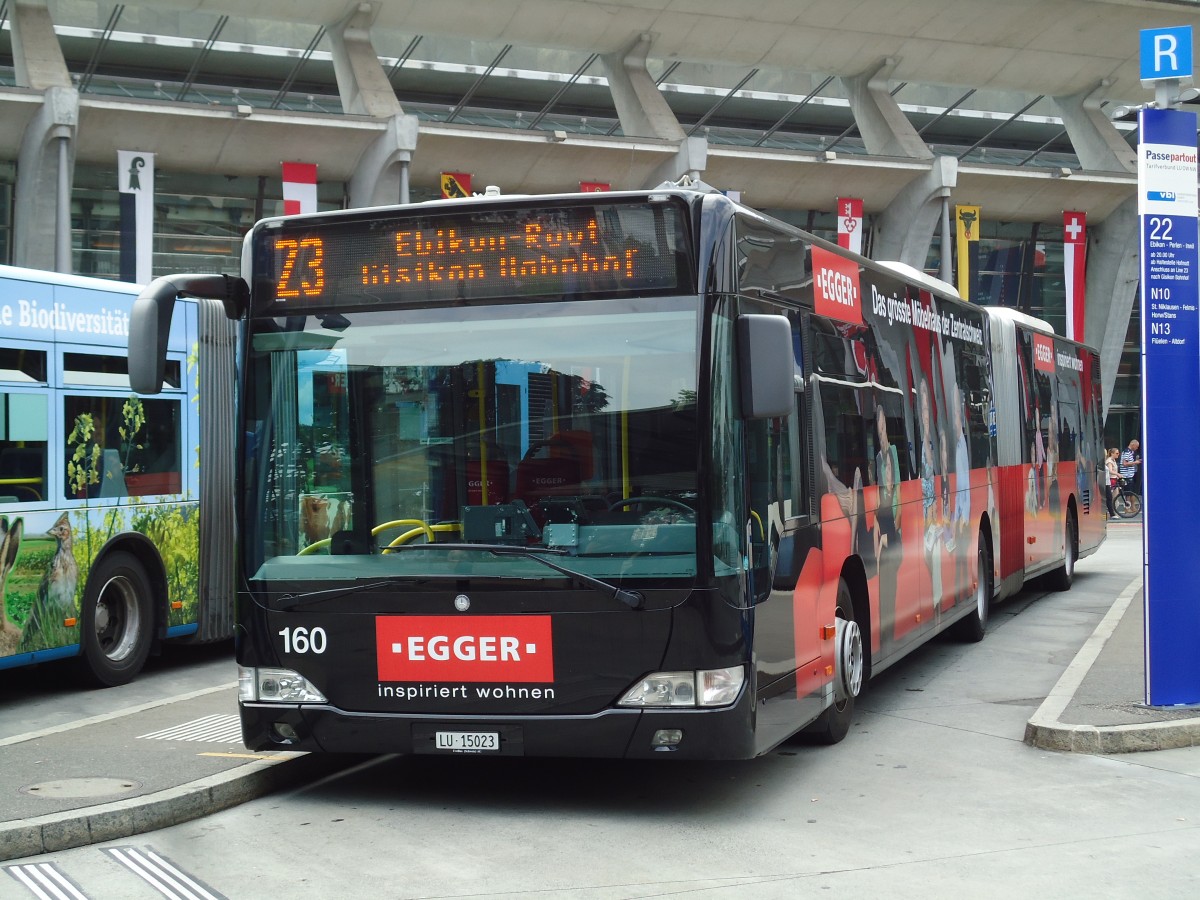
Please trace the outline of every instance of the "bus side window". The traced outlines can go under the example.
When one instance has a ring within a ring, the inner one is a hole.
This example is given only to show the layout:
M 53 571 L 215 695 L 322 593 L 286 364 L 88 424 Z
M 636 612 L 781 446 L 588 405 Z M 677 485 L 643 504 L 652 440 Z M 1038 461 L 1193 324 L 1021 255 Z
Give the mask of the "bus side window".
M 46 499 L 48 404 L 46 394 L 0 393 L 0 503 L 37 502 Z
M 64 398 L 65 470 L 65 496 L 69 499 L 177 494 L 182 492 L 179 401 L 172 399 L 144 399 L 134 395 L 123 397 L 69 395 Z
M 794 360 L 795 404 L 793 413 L 786 422 L 786 443 L 784 448 L 782 476 L 785 494 L 784 520 L 811 515 L 809 446 L 801 438 L 801 424 L 808 421 L 803 337 L 802 320 L 798 313 L 793 312 L 789 315 L 792 325 Z

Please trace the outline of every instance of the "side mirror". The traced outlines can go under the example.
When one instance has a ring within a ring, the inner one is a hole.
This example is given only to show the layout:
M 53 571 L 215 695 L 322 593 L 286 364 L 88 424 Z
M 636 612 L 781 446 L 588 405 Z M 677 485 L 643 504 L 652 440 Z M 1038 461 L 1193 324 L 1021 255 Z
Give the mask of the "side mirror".
M 239 319 L 248 308 L 249 290 L 243 279 L 222 275 L 197 274 L 160 277 L 146 286 L 136 298 L 131 312 L 128 339 L 129 374 L 132 389 L 139 394 L 155 394 L 161 391 L 173 306 L 180 295 L 221 300 L 228 318 Z
M 786 316 L 765 314 L 746 314 L 737 317 L 736 328 L 742 410 L 743 418 L 758 419 L 786 417 L 793 411 L 795 402 L 793 374 L 794 364 L 791 323 Z

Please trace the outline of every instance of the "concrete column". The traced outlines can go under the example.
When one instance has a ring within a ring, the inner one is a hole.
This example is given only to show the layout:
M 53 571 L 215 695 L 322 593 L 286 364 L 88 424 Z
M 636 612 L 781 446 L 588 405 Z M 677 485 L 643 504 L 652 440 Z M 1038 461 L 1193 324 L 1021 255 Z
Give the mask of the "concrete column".
M 1094 225 L 1089 223 L 1086 271 L 1085 320 L 1085 343 L 1100 349 L 1103 395 L 1103 413 L 1107 416 L 1133 307 L 1140 279 L 1140 236 L 1136 197 L 1129 197 L 1102 222 Z
M 407 201 L 407 167 L 416 148 L 419 121 L 415 116 L 398 114 L 389 119 L 386 130 L 363 154 L 348 185 L 350 208 L 356 208 L 394 204 Z
M 19 152 L 15 192 L 13 260 L 17 266 L 68 272 L 72 269 L 70 254 L 70 207 L 79 105 L 79 93 L 72 87 L 50 87 L 44 91 L 45 103 L 26 128 Z
M 80 97 L 74 88 L 44 0 L 17 0 L 10 9 L 16 85 L 44 92 L 44 105 L 25 130 L 19 151 L 14 213 L 13 258 L 15 265 L 67 272 L 71 270 L 70 200 Z
M 51 87 L 71 87 L 69 72 L 53 29 L 53 23 L 44 0 L 17 0 L 10 9 L 14 64 L 17 86 L 44 90 Z
M 872 155 L 926 159 L 932 159 L 934 155 L 901 110 L 888 88 L 888 77 L 895 65 L 895 60 L 885 59 L 872 70 L 856 76 L 840 79 L 848 94 L 851 110 L 868 153 Z
M 707 139 L 700 137 L 686 137 L 681 142 L 675 156 L 658 166 L 642 186 L 645 189 L 654 188 L 665 182 L 677 182 L 686 175 L 694 182 L 701 181 L 700 177 L 706 167 L 708 143 Z
M 939 156 L 934 158 L 928 171 L 912 180 L 892 201 L 876 222 L 872 242 L 872 258 L 898 261 L 923 270 L 930 245 L 941 221 L 944 197 L 949 197 L 957 181 L 958 159 L 948 156 Z
M 378 11 L 376 3 L 359 3 L 348 17 L 329 29 L 335 73 L 344 113 L 389 118 L 403 112 L 371 41 L 370 28 Z
M 329 29 L 336 77 L 343 108 L 346 113 L 387 119 L 387 128 L 363 154 L 348 185 L 349 207 L 356 208 L 408 202 L 408 170 L 418 139 L 418 121 L 415 116 L 405 115 L 370 39 L 370 28 L 378 12 L 378 3 L 362 2 L 345 19 Z
M 1138 168 L 1138 153 L 1126 143 L 1100 106 L 1101 94 L 1109 82 L 1100 82 L 1097 86 L 1066 97 L 1053 97 L 1054 101 L 1081 166 L 1094 172 L 1136 172 Z
M 1109 82 L 1101 82 L 1098 86 L 1070 96 L 1052 98 L 1059 111 L 1072 144 L 1084 170 L 1133 173 L 1137 171 L 1136 151 L 1127 143 L 1100 107 L 1101 93 Z
M 603 55 L 601 60 L 606 72 L 611 91 L 624 134 L 632 138 L 654 138 L 682 142 L 686 135 L 647 70 L 646 60 L 651 44 L 651 36 L 643 33 L 625 52 Z

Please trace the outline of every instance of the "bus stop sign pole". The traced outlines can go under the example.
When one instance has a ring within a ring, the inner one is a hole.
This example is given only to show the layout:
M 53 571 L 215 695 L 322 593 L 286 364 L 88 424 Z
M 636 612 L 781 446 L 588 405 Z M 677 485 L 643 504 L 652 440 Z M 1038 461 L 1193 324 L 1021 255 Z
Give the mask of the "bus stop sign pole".
M 1195 470 L 1196 451 L 1200 444 L 1200 419 L 1194 406 L 1200 393 L 1200 323 L 1197 260 L 1197 114 L 1171 108 L 1192 77 L 1191 27 L 1142 30 L 1140 48 L 1142 85 L 1155 87 L 1156 101 L 1139 112 L 1138 182 L 1141 244 L 1141 305 L 1144 535 L 1143 556 L 1145 626 L 1145 703 L 1155 706 L 1200 704 L 1200 597 L 1194 587 L 1195 531 L 1193 525 L 1200 487 Z

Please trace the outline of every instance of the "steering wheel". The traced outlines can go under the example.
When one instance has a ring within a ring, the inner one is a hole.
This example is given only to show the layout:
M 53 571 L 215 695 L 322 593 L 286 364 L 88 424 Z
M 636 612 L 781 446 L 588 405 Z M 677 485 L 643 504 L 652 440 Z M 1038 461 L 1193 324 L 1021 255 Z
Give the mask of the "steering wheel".
M 683 510 L 690 515 L 695 515 L 695 510 L 683 502 L 669 498 L 654 496 L 635 496 L 621 499 L 609 505 L 609 511 L 627 506 L 647 504 L 656 504 L 665 505 Z
M 427 543 L 434 543 L 435 539 L 433 530 L 427 523 L 419 519 L 397 519 L 372 527 L 370 535 L 375 536 L 384 531 L 394 528 L 409 526 L 409 530 L 399 535 L 384 548 L 385 552 L 387 548 L 403 545 L 420 534 L 424 534 Z

